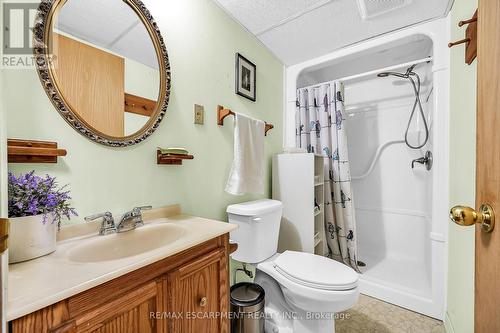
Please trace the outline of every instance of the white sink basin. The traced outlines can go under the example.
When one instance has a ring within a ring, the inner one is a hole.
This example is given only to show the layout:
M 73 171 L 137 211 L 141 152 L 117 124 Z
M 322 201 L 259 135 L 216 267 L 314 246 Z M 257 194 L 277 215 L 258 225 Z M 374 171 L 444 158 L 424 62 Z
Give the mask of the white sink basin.
M 170 224 L 159 224 L 140 227 L 134 230 L 126 232 L 104 236 L 98 236 L 72 248 L 67 253 L 67 258 L 72 261 L 77 262 L 97 262 L 115 260 L 134 256 L 149 252 L 174 243 L 180 239 L 186 233 L 186 229 L 178 225 Z

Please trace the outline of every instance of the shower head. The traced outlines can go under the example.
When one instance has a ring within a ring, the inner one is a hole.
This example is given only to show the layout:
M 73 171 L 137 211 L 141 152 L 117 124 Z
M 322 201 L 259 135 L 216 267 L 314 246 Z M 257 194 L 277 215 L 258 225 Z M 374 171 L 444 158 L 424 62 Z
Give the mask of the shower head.
M 408 78 L 407 74 L 403 74 L 395 72 L 383 72 L 376 75 L 379 77 L 387 77 L 393 75 L 391 76 L 396 76 L 402 78 Z
M 383 77 L 394 76 L 406 79 L 410 78 L 410 75 L 418 75 L 414 72 L 413 71 L 416 66 L 416 64 L 414 64 L 407 69 L 406 73 L 390 72 L 384 72 L 377 74 L 377 76 L 382 78 Z

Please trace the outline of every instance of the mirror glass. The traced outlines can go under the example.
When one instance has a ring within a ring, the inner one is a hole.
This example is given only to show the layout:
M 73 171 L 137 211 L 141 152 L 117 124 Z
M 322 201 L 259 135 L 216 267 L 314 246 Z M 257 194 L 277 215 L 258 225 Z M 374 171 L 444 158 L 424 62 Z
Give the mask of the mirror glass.
M 155 46 L 147 29 L 141 18 L 127 2 L 120 0 L 66 0 L 53 15 L 49 39 L 51 44 L 52 60 L 52 75 L 62 97 L 76 117 L 89 128 L 106 137 L 119 138 L 131 136 L 141 131 L 156 114 L 159 101 L 160 81 L 159 62 Z

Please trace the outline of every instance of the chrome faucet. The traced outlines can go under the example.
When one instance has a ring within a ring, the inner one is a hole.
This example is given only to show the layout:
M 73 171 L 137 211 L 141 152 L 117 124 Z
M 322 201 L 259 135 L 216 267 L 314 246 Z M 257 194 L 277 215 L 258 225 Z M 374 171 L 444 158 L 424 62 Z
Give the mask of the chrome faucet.
M 102 221 L 99 232 L 99 235 L 106 235 L 117 232 L 117 229 L 114 222 L 114 219 L 111 212 L 104 212 L 106 213 L 101 213 L 88 216 L 83 219 L 88 222 L 95 220 L 102 217 Z
M 116 228 L 116 232 L 121 233 L 119 232 L 124 232 L 132 230 L 136 228 L 144 225 L 142 217 L 142 210 L 148 210 L 152 209 L 152 206 L 142 206 L 140 207 L 135 207 L 130 211 L 125 213 L 122 217 Z

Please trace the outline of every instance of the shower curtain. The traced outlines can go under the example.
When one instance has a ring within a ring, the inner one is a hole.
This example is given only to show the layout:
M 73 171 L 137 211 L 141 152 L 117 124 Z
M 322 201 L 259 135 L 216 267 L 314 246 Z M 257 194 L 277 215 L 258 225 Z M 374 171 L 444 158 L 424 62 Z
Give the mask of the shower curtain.
M 325 156 L 325 175 L 324 179 L 325 197 L 325 226 L 328 246 L 331 258 L 345 263 L 359 272 L 357 257 L 357 246 L 355 214 L 351 188 L 350 168 L 348 155 L 346 130 L 344 122 L 345 118 L 344 109 L 344 86 L 341 82 L 322 85 L 316 88 L 297 90 L 296 130 L 296 147 L 305 148 L 310 153 L 321 154 Z

